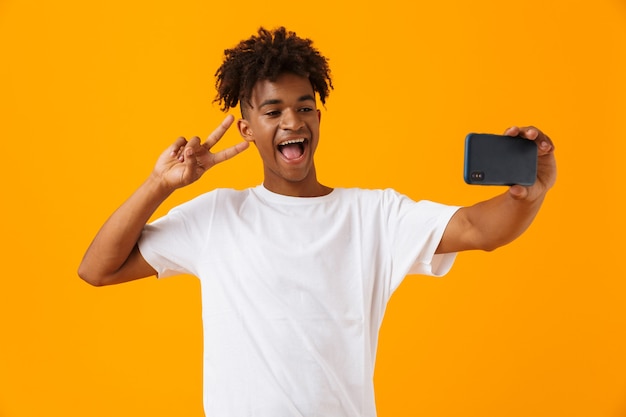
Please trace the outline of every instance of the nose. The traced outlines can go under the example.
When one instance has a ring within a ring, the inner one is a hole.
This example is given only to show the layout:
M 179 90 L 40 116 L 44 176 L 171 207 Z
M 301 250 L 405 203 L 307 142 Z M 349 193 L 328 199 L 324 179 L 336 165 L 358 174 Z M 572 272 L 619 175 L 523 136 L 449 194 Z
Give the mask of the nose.
M 284 130 L 291 130 L 296 131 L 304 127 L 304 122 L 300 116 L 300 113 L 292 109 L 285 109 L 282 113 L 280 128 Z

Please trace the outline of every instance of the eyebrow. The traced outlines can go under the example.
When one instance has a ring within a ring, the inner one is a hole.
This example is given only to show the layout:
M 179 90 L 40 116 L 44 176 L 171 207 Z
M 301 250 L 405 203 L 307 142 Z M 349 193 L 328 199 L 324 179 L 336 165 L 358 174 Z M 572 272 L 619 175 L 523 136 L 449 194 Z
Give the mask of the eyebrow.
M 283 102 L 282 100 L 278 99 L 268 99 L 263 102 L 259 105 L 259 109 L 265 106 L 279 104 Z M 309 94 L 307 94 L 298 98 L 297 102 L 310 101 L 315 101 L 315 97 Z

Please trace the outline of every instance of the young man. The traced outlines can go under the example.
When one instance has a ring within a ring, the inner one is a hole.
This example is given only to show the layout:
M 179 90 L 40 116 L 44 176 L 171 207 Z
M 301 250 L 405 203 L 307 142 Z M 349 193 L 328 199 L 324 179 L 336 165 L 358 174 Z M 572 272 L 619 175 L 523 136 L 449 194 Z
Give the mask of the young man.
M 458 208 L 425 201 L 416 202 L 391 190 L 334 189 L 318 182 L 313 158 L 319 139 L 320 113 L 315 104 L 318 97 L 323 104 L 332 86 L 326 59 L 313 47 L 311 42 L 281 28 L 270 32 L 265 29 L 226 52 L 224 62 L 217 72 L 218 99 L 225 111 L 240 104 L 242 117 L 236 124 L 245 141 L 215 154 L 211 150 L 235 120 L 229 115 L 202 145 L 197 137 L 178 140 L 161 155 L 148 179 L 105 223 L 90 246 L 79 269 L 79 275 L 92 285 L 110 285 L 154 275 L 161 277 L 184 273 L 197 275 L 202 285 L 204 338 L 204 405 L 207 416 L 261 416 L 265 417 L 324 416 L 375 417 L 373 378 L 378 332 L 389 297 L 407 274 L 445 275 L 459 250 L 492 250 L 515 239 L 530 225 L 557 176 L 551 140 L 536 128 L 510 128 L 504 133 L 536 141 L 539 153 L 537 181 L 532 187 L 514 186 L 501 195 L 469 207 Z M 147 225 L 156 208 L 175 190 L 196 181 L 213 166 L 239 154 L 253 142 L 264 162 L 264 184 L 247 190 L 216 189 L 173 209 L 167 216 Z

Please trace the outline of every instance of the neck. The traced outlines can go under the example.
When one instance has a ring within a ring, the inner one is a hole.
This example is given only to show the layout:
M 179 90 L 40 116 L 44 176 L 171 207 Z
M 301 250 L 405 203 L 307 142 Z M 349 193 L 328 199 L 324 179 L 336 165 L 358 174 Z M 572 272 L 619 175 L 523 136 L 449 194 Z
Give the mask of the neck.
M 326 195 L 333 191 L 333 189 L 320 183 L 316 179 L 310 180 L 289 182 L 285 181 L 278 183 L 272 181 L 268 181 L 266 177 L 263 184 L 265 188 L 274 193 L 294 197 L 318 197 Z

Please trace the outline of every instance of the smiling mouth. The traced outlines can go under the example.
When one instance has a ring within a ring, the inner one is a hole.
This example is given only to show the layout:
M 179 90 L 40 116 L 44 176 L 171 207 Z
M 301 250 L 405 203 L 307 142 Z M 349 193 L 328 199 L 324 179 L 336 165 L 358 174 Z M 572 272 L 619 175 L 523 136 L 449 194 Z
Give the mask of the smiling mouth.
M 300 139 L 295 139 L 284 141 L 278 144 L 278 149 L 281 154 L 288 160 L 295 160 L 299 158 L 304 154 L 305 146 L 308 140 L 304 138 L 298 138 Z

